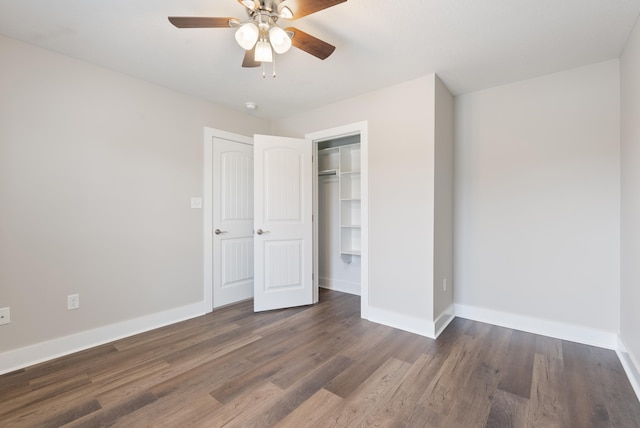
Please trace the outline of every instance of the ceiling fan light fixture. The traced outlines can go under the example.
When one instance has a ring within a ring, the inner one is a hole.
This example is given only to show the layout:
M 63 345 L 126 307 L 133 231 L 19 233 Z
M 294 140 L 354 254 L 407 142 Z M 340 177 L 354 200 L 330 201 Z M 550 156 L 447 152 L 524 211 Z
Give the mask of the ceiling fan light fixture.
M 235 38 L 238 43 L 243 49 L 247 50 L 251 50 L 256 43 L 258 39 L 259 35 L 259 29 L 252 21 L 243 25 L 237 30 L 235 34 Z
M 247 8 L 251 10 L 254 10 L 256 6 L 255 1 L 253 0 L 239 0 L 239 2 Z
M 291 19 L 293 18 L 293 14 L 290 8 L 286 6 L 282 6 L 284 7 L 281 7 L 279 13 L 279 17 L 286 19 Z
M 261 40 L 257 42 L 255 50 L 255 62 L 273 62 L 273 54 L 270 43 L 264 40 Z
M 289 36 L 283 29 L 275 25 L 270 28 L 269 33 L 269 39 L 274 51 L 279 54 L 285 53 L 292 47 L 292 42 Z

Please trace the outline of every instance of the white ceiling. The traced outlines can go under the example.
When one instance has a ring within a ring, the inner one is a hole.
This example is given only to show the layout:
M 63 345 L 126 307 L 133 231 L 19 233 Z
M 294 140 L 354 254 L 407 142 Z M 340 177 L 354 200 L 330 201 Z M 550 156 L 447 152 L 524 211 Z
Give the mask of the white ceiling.
M 277 119 L 376 89 L 435 72 L 455 95 L 618 57 L 640 12 L 640 0 L 352 0 L 291 22 L 280 20 L 282 26 L 292 25 L 336 46 L 334 54 L 324 61 L 294 48 L 277 58 L 277 78 L 271 78 L 269 65 L 267 78 L 263 79 L 259 68 L 240 68 L 244 52 L 235 42 L 233 29 L 177 29 L 167 21 L 167 16 L 230 16 L 246 19 L 243 7 L 234 0 L 0 0 L 0 33 L 232 108 L 243 111 L 246 100 L 256 102 L 259 108 L 251 114 L 268 119 Z

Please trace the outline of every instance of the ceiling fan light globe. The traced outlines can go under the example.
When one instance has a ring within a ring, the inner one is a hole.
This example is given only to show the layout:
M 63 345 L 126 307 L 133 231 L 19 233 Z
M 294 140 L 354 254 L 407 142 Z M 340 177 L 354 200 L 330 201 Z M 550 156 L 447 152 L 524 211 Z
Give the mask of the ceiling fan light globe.
M 251 50 L 256 43 L 258 39 L 259 35 L 259 31 L 257 26 L 254 23 L 250 22 L 243 25 L 237 30 L 235 34 L 235 38 L 238 43 L 243 49 L 247 50 Z
M 254 10 L 256 5 L 254 0 L 239 0 L 239 2 L 247 8 L 251 10 Z
M 285 53 L 292 47 L 292 42 L 288 34 L 281 28 L 277 26 L 273 26 L 269 31 L 269 39 L 274 51 L 279 54 Z
M 266 40 L 261 40 L 257 42 L 255 50 L 255 62 L 273 62 L 273 54 L 271 46 Z
M 282 18 L 287 19 L 291 19 L 293 18 L 293 14 L 291 10 L 288 6 L 282 6 L 279 12 L 279 16 Z

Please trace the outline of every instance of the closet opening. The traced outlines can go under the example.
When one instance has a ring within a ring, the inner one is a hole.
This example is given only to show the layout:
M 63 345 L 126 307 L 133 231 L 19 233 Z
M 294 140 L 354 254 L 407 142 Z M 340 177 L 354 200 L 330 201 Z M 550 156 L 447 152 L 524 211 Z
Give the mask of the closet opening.
M 362 217 L 361 212 L 362 207 L 361 192 L 361 145 L 360 134 L 356 134 L 317 142 L 317 213 L 318 217 L 316 222 L 317 232 L 318 269 L 318 286 L 324 288 L 361 296 Z

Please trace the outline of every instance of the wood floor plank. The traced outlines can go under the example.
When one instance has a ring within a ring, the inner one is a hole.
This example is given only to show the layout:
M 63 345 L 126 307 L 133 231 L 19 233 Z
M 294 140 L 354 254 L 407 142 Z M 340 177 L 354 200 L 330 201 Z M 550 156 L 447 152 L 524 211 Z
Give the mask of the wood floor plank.
M 51 384 L 45 387 L 31 391 L 24 395 L 18 396 L 10 400 L 0 402 L 0 421 L 12 414 L 19 412 L 30 411 L 29 409 L 37 408 L 42 403 L 54 399 L 68 391 L 76 390 L 80 387 L 91 383 L 89 378 L 85 375 L 80 375 L 65 379 L 55 384 Z
M 322 289 L 318 305 L 254 313 L 250 300 L 218 309 L 212 313 L 0 376 L 0 427 L 78 426 L 161 427 L 210 427 L 214 425 L 249 427 L 359 426 L 364 427 L 446 427 L 523 426 L 528 428 L 551 427 L 640 427 L 640 406 L 615 352 L 458 318 L 454 319 L 436 341 L 360 319 L 360 297 Z
M 259 427 L 264 426 L 273 426 L 283 419 L 292 412 L 305 401 L 312 396 L 338 374 L 342 372 L 354 362 L 351 359 L 338 355 L 317 368 L 302 378 L 283 393 L 279 399 L 266 411 L 247 420 L 247 425 Z
M 174 376 L 161 380 L 149 389 L 159 398 L 172 394 L 176 395 L 188 393 L 195 391 L 206 391 L 207 394 L 216 388 L 229 381 L 233 378 L 255 367 L 254 363 L 230 354 L 228 354 L 219 358 L 195 367 L 187 366 L 185 371 L 181 366 L 174 372 Z
M 156 397 L 149 392 L 144 392 L 116 405 L 106 408 L 102 408 L 99 410 L 88 414 L 65 425 L 65 427 L 70 428 L 83 427 L 81 428 L 105 427 L 114 425 L 117 420 L 147 405 L 156 401 Z
M 568 404 L 565 387 L 564 368 L 563 361 L 553 356 L 563 355 L 562 353 L 553 352 L 549 354 L 536 353 L 534 360 L 532 387 L 527 419 L 531 428 L 560 428 L 569 426 Z
M 100 380 L 92 381 L 96 386 L 96 389 L 100 391 L 95 394 L 97 399 L 104 408 L 116 403 L 122 402 L 133 396 L 146 392 L 149 388 L 157 383 L 159 378 L 161 379 L 170 376 L 171 370 L 170 366 L 163 360 L 153 361 L 148 364 L 136 367 L 129 372 L 127 376 L 118 376 L 114 378 L 101 376 Z
M 473 355 L 472 361 L 463 359 L 460 366 L 451 382 L 449 393 L 439 406 L 440 412 L 448 414 L 443 426 L 449 427 L 483 427 L 489 416 L 498 385 L 502 375 L 501 370 L 505 363 L 513 331 L 505 328 L 481 324 L 475 329 L 469 329 L 465 335 L 471 337 L 468 346 Z M 454 390 L 456 395 L 451 395 Z
M 213 415 L 209 425 L 213 428 L 219 428 L 225 426 L 252 426 L 247 421 L 257 415 L 260 416 L 282 395 L 282 389 L 270 382 L 266 382 L 253 388 L 246 394 L 241 395 L 224 405 Z
M 422 406 L 436 413 L 448 415 L 455 404 L 456 398 L 459 393 L 459 389 L 463 388 L 467 380 L 471 373 L 473 358 L 477 349 L 473 338 L 462 334 L 455 343 L 443 364 L 428 384 L 419 401 Z
M 561 361 L 563 360 L 562 347 L 562 340 L 554 338 L 543 336 L 538 335 L 536 338 L 536 346 L 535 351 L 537 354 L 541 354 L 550 358 L 554 358 Z
M 447 417 L 430 409 L 428 409 L 420 405 L 416 405 L 413 409 L 411 413 L 404 418 L 399 425 L 392 425 L 388 428 L 404 427 L 419 428 L 441 428 L 445 427 Z
M 84 401 L 78 401 L 71 403 L 60 402 L 46 408 L 41 406 L 25 409 L 26 411 L 15 413 L 2 418 L 2 424 L 3 428 L 16 427 L 58 427 L 101 409 L 100 404 L 94 399 L 89 399 Z
M 333 413 L 333 409 L 337 408 L 341 404 L 344 399 L 324 389 L 320 389 L 313 395 L 275 425 L 278 428 L 292 428 L 309 427 L 317 425 L 323 420 L 325 416 Z
M 341 354 L 360 362 L 354 365 L 331 381 L 325 388 L 337 395 L 346 398 L 377 370 L 390 358 L 390 355 L 406 338 L 393 329 L 386 327 L 383 329 L 378 329 L 382 334 L 377 338 L 369 338 L 359 341 L 353 350 L 346 349 Z
M 68 369 L 73 373 L 77 373 L 82 371 L 87 367 L 94 365 L 96 361 L 105 359 L 113 355 L 117 355 L 118 351 L 112 343 L 92 348 L 49 361 L 32 366 L 26 369 L 25 372 L 30 379 L 34 379 L 38 377 L 47 375 L 54 372 L 61 373 L 65 373 Z
M 169 396 L 151 403 L 136 410 L 117 419 L 115 425 L 120 428 L 159 427 L 211 427 L 212 421 L 215 420 L 215 413 L 223 406 L 208 394 L 186 394 L 184 395 Z
M 565 385 L 571 385 L 571 388 L 566 390 L 569 412 L 569 419 L 574 426 L 587 428 L 592 427 L 607 427 L 611 426 L 606 403 L 607 397 L 600 383 L 600 379 L 594 373 L 595 368 L 590 364 L 589 347 L 568 341 L 563 341 L 563 355 L 565 378 Z
M 612 427 L 627 426 L 636 428 L 640 428 L 640 416 L 635 410 L 637 406 L 637 401 L 633 399 L 633 389 L 617 356 L 609 351 L 599 348 L 593 347 L 589 347 L 589 356 L 590 366 L 596 367 L 594 373 L 602 393 L 606 398 L 605 403 Z
M 363 382 L 361 386 L 342 402 L 341 405 L 329 414 L 325 414 L 322 420 L 318 422 L 317 427 L 321 428 L 357 426 L 365 420 L 370 412 L 374 411 L 377 406 L 397 389 L 405 374 L 411 366 L 410 364 L 394 358 L 389 358 L 372 375 Z
M 0 384 L 0 403 L 11 400 L 17 397 L 30 393 L 32 389 L 29 378 L 25 372 L 25 370 L 20 370 L 2 375 L 2 381 Z
M 498 387 L 502 390 L 528 399 L 530 397 L 534 358 L 536 347 L 536 335 L 520 331 L 514 331 L 511 337 L 507 359 L 502 370 L 502 377 Z
M 486 423 L 486 428 L 500 428 L 523 427 L 527 427 L 527 417 L 529 400 L 521 397 L 501 390 L 496 390 L 493 396 L 487 422 Z
M 211 392 L 212 397 L 224 404 L 229 403 L 237 397 L 250 391 L 257 386 L 267 382 L 269 378 L 280 371 L 283 363 L 277 360 L 251 369 L 229 380 L 224 384 L 218 387 Z
M 428 380 L 434 376 L 442 365 L 444 361 L 442 358 L 427 354 L 422 354 L 406 373 L 400 385 L 393 393 L 388 400 L 386 400 L 369 413 L 363 422 L 362 426 L 390 427 L 405 426 L 410 426 L 405 424 L 412 419 L 412 415 L 415 409 L 418 405 L 418 400 L 426 387 Z
M 326 362 L 336 358 L 334 357 L 354 339 L 349 335 L 337 335 L 323 342 L 323 346 L 315 346 L 307 349 L 307 352 L 299 353 L 278 373 L 271 377 L 271 381 L 282 388 L 285 389 L 300 381 L 300 379 L 305 377 L 309 373 L 313 371 Z M 354 361 L 346 357 L 340 356 L 342 360 L 351 362 Z M 336 376 L 332 376 L 327 382 L 331 380 Z

